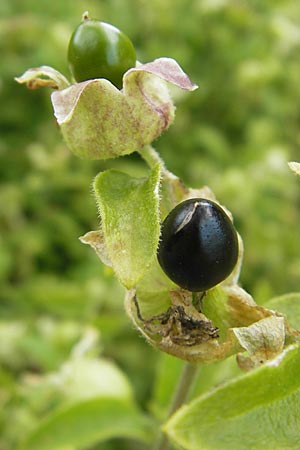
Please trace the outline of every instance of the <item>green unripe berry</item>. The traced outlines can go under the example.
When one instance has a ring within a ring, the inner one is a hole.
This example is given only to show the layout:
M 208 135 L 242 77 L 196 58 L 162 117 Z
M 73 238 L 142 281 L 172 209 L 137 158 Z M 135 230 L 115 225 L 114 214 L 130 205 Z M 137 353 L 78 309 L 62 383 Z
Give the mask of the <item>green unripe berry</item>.
M 115 27 L 107 23 L 96 20 L 91 20 L 85 15 L 83 20 L 75 30 L 72 35 L 69 43 L 68 52 L 68 58 L 70 69 L 75 80 L 78 82 L 96 78 L 104 78 L 109 80 L 118 88 L 122 88 L 122 79 L 125 72 L 136 65 L 136 56 L 134 47 L 131 41 L 125 34 Z

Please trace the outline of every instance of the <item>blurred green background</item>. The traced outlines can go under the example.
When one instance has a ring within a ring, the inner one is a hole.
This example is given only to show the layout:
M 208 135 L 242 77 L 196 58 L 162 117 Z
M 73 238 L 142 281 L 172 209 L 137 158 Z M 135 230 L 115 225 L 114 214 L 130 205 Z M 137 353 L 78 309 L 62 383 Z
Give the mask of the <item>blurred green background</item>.
M 244 239 L 245 251 L 241 282 L 260 304 L 274 296 L 300 289 L 300 265 L 299 214 L 300 192 L 299 180 L 290 172 L 286 162 L 300 159 L 300 7 L 294 0 L 122 0 L 82 1 L 1 0 L 0 7 L 0 295 L 0 450 L 12 450 L 35 427 L 41 417 L 60 404 L 64 395 L 49 380 L 69 359 L 75 346 L 94 335 L 86 352 L 108 358 L 124 371 L 133 387 L 136 399 L 143 409 L 159 410 L 159 401 L 152 396 L 158 389 L 154 380 L 163 358 L 145 343 L 132 328 L 123 310 L 123 290 L 89 248 L 80 243 L 78 237 L 98 226 L 97 209 L 91 193 L 91 180 L 101 170 L 112 166 L 138 174 L 146 172 L 143 162 L 135 155 L 104 162 L 79 160 L 67 150 L 54 119 L 48 90 L 30 91 L 13 80 L 28 68 L 46 64 L 54 67 L 69 77 L 66 54 L 69 37 L 86 9 L 91 17 L 110 22 L 127 33 L 135 44 L 139 60 L 145 63 L 163 55 L 175 58 L 200 88 L 192 94 L 174 92 L 177 108 L 176 122 L 155 144 L 168 167 L 192 187 L 210 186 L 219 200 L 232 211 L 237 229 Z M 113 440 L 94 449 L 142 449 L 141 445 Z M 177 375 L 178 364 L 171 359 L 169 363 Z

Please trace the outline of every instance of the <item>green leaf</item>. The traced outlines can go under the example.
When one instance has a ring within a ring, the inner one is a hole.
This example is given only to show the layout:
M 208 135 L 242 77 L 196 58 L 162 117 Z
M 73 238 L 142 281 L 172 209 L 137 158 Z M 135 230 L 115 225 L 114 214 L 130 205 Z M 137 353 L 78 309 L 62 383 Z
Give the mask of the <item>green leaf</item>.
M 134 178 L 124 173 L 114 170 L 109 170 L 101 173 L 95 178 L 94 189 L 100 213 L 102 230 L 108 255 L 117 276 L 122 284 L 128 289 L 133 287 L 143 276 L 156 254 L 160 231 L 159 210 L 159 199 L 160 167 L 158 164 L 151 172 L 149 178 Z
M 173 441 L 187 450 L 221 450 L 239 450 L 243 449 L 252 450 L 262 449 L 267 450 L 299 449 L 300 433 L 298 419 L 300 412 L 300 379 L 299 375 L 300 367 L 300 350 L 298 346 L 292 346 L 287 348 L 278 356 L 264 365 L 246 374 L 236 378 L 209 393 L 198 398 L 175 413 L 166 425 L 165 430 Z
M 64 408 L 48 417 L 29 437 L 19 450 L 60 450 L 74 446 L 77 450 L 85 448 L 99 442 L 112 438 L 130 438 L 146 442 L 151 442 L 153 435 L 152 421 L 146 416 L 141 413 L 134 405 L 117 399 L 107 398 L 97 398 L 92 400 L 81 402 Z
M 296 329 L 300 329 L 300 293 L 291 293 L 287 294 L 275 297 L 267 302 L 266 305 L 269 309 L 276 310 L 286 315 L 288 321 L 292 327 Z
M 85 355 L 80 357 L 74 357 L 63 365 L 57 377 L 58 378 L 65 397 L 72 401 L 85 400 L 89 398 L 99 397 L 108 398 L 117 398 L 125 400 L 132 400 L 132 391 L 130 383 L 124 373 L 112 362 L 103 358 L 92 358 Z

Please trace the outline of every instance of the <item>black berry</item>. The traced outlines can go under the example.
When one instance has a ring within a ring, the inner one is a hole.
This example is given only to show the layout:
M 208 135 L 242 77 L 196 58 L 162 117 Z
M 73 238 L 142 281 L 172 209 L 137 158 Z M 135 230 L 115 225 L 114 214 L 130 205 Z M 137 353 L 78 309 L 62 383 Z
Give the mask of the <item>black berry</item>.
M 236 231 L 229 217 L 221 207 L 212 201 L 201 198 L 193 198 L 182 202 L 171 211 L 162 224 L 160 244 L 158 250 L 158 260 L 162 268 L 171 280 L 184 289 L 195 292 L 210 289 L 228 277 L 236 264 L 238 257 L 238 239 Z

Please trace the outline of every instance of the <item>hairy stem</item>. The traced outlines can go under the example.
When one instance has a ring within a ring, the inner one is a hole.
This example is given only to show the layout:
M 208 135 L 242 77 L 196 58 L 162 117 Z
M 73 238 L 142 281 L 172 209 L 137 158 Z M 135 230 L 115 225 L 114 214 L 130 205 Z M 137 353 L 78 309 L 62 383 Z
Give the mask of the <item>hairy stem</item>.
M 190 363 L 186 363 L 183 368 L 183 370 L 180 378 L 175 392 L 172 400 L 170 406 L 168 414 L 168 418 L 185 402 L 187 398 L 196 376 L 198 371 L 198 366 Z M 162 433 L 157 443 L 156 442 L 152 450 L 169 450 L 171 444 L 166 435 Z
M 155 167 L 158 164 L 160 164 L 162 172 L 162 175 L 166 178 L 173 178 L 171 179 L 178 178 L 168 170 L 167 169 L 164 162 L 156 150 L 150 145 L 146 145 L 138 151 L 140 155 L 145 161 L 148 165 L 151 168 Z
M 138 151 L 141 156 L 149 166 L 151 168 L 152 168 L 157 164 L 159 163 L 162 167 L 165 167 L 164 163 L 162 159 L 156 150 L 150 145 L 146 145 L 143 147 Z

